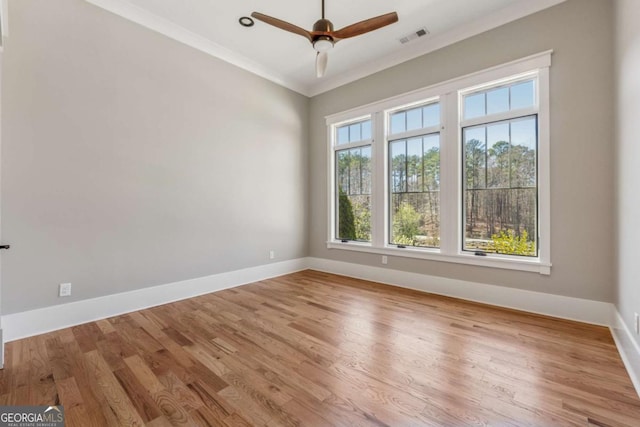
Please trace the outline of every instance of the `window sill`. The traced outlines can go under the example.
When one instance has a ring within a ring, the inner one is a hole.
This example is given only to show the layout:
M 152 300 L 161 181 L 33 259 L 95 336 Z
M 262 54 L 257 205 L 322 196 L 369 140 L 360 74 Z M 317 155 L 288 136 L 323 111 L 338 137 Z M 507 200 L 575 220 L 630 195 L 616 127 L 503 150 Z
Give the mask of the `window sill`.
M 370 243 L 329 241 L 327 244 L 327 249 L 335 249 L 369 253 L 391 256 L 437 261 L 470 265 L 493 268 L 534 272 L 544 275 L 550 275 L 551 269 L 551 263 L 542 262 L 539 258 L 523 259 L 515 259 L 511 257 L 496 255 L 489 255 L 480 257 L 473 254 L 460 253 L 456 254 L 442 254 L 439 250 L 435 249 L 400 248 L 392 247 L 374 247 Z

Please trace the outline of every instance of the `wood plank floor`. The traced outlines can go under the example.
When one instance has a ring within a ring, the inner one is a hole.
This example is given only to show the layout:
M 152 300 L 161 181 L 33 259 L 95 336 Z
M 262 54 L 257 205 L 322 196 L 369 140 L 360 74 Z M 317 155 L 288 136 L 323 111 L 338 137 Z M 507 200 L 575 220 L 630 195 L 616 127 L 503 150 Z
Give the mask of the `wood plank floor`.
M 0 405 L 64 404 L 68 426 L 270 426 L 514 426 L 640 426 L 640 401 L 617 353 L 609 329 L 451 299 L 313 271 L 306 271 L 9 343 L 6 349 L 6 368 L 0 372 Z

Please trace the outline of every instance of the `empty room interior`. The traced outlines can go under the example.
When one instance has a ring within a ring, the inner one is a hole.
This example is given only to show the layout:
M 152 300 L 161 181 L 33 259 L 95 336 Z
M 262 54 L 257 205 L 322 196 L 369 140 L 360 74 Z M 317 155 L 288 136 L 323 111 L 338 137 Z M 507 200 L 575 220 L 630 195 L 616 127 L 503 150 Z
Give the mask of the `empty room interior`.
M 640 426 L 640 2 L 633 0 L 354 0 L 290 0 L 223 2 L 211 0 L 0 0 L 0 364 L 0 425 L 19 425 L 31 413 L 67 426 Z

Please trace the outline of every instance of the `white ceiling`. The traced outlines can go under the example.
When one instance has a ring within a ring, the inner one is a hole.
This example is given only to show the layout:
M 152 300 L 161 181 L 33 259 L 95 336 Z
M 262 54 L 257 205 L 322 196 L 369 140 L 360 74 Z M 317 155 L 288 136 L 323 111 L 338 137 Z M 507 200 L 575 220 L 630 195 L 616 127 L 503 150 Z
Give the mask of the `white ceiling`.
M 246 28 L 239 25 L 238 19 L 255 11 L 284 20 L 309 30 L 321 15 L 321 0 L 238 0 L 234 1 L 204 0 L 87 0 L 87 1 L 205 52 L 308 96 L 318 94 L 442 47 L 562 2 L 563 0 L 397 0 L 392 2 L 383 0 L 326 0 L 326 18 L 332 21 L 337 29 L 368 18 L 394 11 L 398 12 L 399 22 L 367 34 L 340 41 L 329 53 L 329 63 L 326 75 L 322 79 L 315 78 L 315 51 L 305 38 L 257 21 L 253 27 Z M 399 39 L 425 26 L 430 34 L 403 45 Z

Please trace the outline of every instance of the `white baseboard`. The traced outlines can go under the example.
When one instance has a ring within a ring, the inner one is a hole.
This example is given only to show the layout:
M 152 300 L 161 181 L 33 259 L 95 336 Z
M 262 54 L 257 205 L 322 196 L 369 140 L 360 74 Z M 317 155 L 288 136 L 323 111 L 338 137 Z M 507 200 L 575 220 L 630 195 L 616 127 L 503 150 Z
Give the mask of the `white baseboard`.
M 242 285 L 302 270 L 307 268 L 306 258 L 301 258 L 203 277 L 121 293 L 6 315 L 2 316 L 1 322 L 5 333 L 4 343 L 19 339 L 122 314 Z
M 640 348 L 613 304 L 609 303 L 492 285 L 458 280 L 388 269 L 317 258 L 308 258 L 307 262 L 310 269 L 352 277 L 452 297 L 561 318 L 609 327 L 619 352 L 637 393 L 640 397 Z
M 307 269 L 315 270 L 368 280 L 375 282 L 535 313 L 600 325 L 609 326 L 619 351 L 636 390 L 640 394 L 640 349 L 613 304 L 609 303 L 446 278 L 383 268 L 310 257 L 280 262 L 152 287 L 2 316 L 0 332 L 0 368 L 4 359 L 3 343 L 117 315 L 147 308 Z
M 11 341 L 84 323 L 184 299 L 302 270 L 308 268 L 443 295 L 567 319 L 608 326 L 612 325 L 612 304 L 608 303 L 452 279 L 317 258 L 302 258 L 293 260 L 270 264 L 188 280 L 90 299 L 5 315 L 1 319 L 5 342 Z
M 633 337 L 632 333 L 624 322 L 619 312 L 615 310 L 613 322 L 611 329 L 613 337 L 624 364 L 636 390 L 640 397 L 640 347 Z
M 328 272 L 416 290 L 509 308 L 566 319 L 607 326 L 611 325 L 612 304 L 603 302 L 544 293 L 446 278 L 402 271 L 317 258 L 308 258 L 309 268 L 320 271 Z

